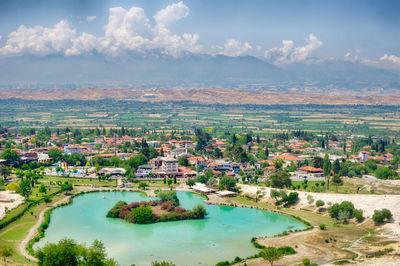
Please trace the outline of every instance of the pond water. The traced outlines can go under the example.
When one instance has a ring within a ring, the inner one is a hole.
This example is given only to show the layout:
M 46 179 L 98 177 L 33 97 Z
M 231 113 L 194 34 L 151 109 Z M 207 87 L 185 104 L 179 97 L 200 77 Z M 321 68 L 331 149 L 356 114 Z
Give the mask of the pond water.
M 132 224 L 120 219 L 106 218 L 106 214 L 120 199 L 129 203 L 135 201 L 152 200 L 139 193 L 131 192 L 99 192 L 82 195 L 74 198 L 72 204 L 54 210 L 51 216 L 51 222 L 43 239 L 35 245 L 35 249 L 44 246 L 46 242 L 57 242 L 61 239 L 67 237 L 89 245 L 95 239 L 101 240 L 105 244 L 108 255 L 122 265 L 151 265 L 151 261 L 162 260 L 173 262 L 177 265 L 215 265 L 218 261 L 233 260 L 235 256 L 246 257 L 259 252 L 250 244 L 250 239 L 255 236 L 272 236 L 287 230 L 303 229 L 306 227 L 294 219 L 283 215 L 254 209 L 213 205 L 206 205 L 203 199 L 195 194 L 188 192 L 177 192 L 181 207 L 191 209 L 198 204 L 204 204 L 209 214 L 206 219 L 156 223 L 148 225 Z

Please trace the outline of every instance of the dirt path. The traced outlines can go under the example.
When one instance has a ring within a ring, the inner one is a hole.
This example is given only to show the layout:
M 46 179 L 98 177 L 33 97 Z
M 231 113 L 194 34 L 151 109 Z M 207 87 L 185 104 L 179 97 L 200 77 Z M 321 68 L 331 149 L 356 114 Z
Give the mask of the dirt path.
M 54 204 L 45 208 L 46 209 L 42 210 L 36 223 L 29 231 L 27 235 L 25 237 L 19 244 L 19 250 L 22 255 L 29 261 L 32 261 L 37 262 L 37 258 L 36 258 L 29 254 L 26 248 L 30 240 L 35 237 L 36 234 L 38 229 L 43 222 L 44 220 L 44 215 L 46 211 L 61 204 L 69 201 L 70 197 L 69 196 L 60 200 Z

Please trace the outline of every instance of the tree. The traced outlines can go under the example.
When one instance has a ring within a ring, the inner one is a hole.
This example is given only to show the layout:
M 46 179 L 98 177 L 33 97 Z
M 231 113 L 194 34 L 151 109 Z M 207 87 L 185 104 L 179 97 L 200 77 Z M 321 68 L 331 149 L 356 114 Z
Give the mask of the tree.
M 179 165 L 187 167 L 189 165 L 189 161 L 188 161 L 187 157 L 183 156 L 181 157 L 180 157 L 178 161 Z
M 62 239 L 57 243 L 47 243 L 43 248 L 39 249 L 36 253 L 38 260 L 38 266 L 62 266 L 66 265 L 70 266 L 83 265 L 110 266 L 116 266 L 118 265 L 113 259 L 107 258 L 106 251 L 104 245 L 101 241 L 95 240 L 90 247 L 86 247 L 82 245 L 78 245 L 74 240 L 70 239 Z
M 31 193 L 31 181 L 27 179 L 23 179 L 25 180 L 22 180 L 17 191 L 17 193 L 18 193 L 26 198 L 28 198 Z
M 0 248 L 0 256 L 3 257 L 5 265 L 6 263 L 7 258 L 12 256 L 13 252 L 12 248 L 8 246 L 4 245 L 3 244 Z
M 149 206 L 140 206 L 131 210 L 131 215 L 133 215 L 135 223 L 142 224 L 149 224 L 153 222 L 154 218 L 154 216 L 152 210 Z
M 170 178 L 168 178 L 167 181 L 168 186 L 171 186 L 173 182 L 174 181 Z
M 64 158 L 63 153 L 60 149 L 56 148 L 53 148 L 48 151 L 48 156 L 55 162 L 62 161 Z
M 390 168 L 384 167 L 379 167 L 375 172 L 375 176 L 379 179 L 393 179 L 397 177 L 398 176 L 397 172 L 389 169 Z
M 322 158 L 318 156 L 314 157 L 313 157 L 311 161 L 311 165 L 316 168 L 323 168 L 323 158 Z
M 188 179 L 186 183 L 190 188 L 195 185 L 195 181 L 192 179 Z
M 335 174 L 333 177 L 332 182 L 336 187 L 336 192 L 338 192 L 338 186 L 342 186 L 343 185 L 343 181 L 340 176 L 339 174 Z
M 281 170 L 284 163 L 284 160 L 282 159 L 274 159 L 273 162 L 275 169 L 279 170 L 280 168 Z
M 330 162 L 328 154 L 326 153 L 323 160 L 323 169 L 324 175 L 327 180 L 327 188 L 329 191 L 329 182 L 331 167 L 331 162 Z
M 265 156 L 267 160 L 269 157 L 269 151 L 267 146 L 265 150 Z
M 224 176 L 226 177 L 222 177 L 219 183 L 218 189 L 220 190 L 224 190 L 224 189 L 232 191 L 236 191 L 236 179 L 232 177 Z
M 340 163 L 339 159 L 336 159 L 333 164 L 332 169 L 335 174 L 339 174 L 340 170 L 341 170 Z
M 9 163 L 17 162 L 20 161 L 20 156 L 17 151 L 10 149 L 12 148 L 6 148 L 0 155 L 0 159 L 4 159 L 5 160 Z
M 80 252 L 81 247 L 77 245 L 75 241 L 71 239 L 61 239 L 58 244 L 50 243 L 46 244 L 43 248 L 37 251 L 38 265 L 41 266 L 55 266 L 72 265 L 70 266 L 78 265 Z
M 196 218 L 200 218 L 201 219 L 203 218 L 208 214 L 204 206 L 200 204 L 199 204 L 195 206 L 192 211 L 193 211 L 193 213 Z
M 144 190 L 150 186 L 148 184 L 144 182 L 140 182 L 138 186 L 140 189 Z
M 283 256 L 282 254 L 277 248 L 270 246 L 271 247 L 267 247 L 262 251 L 260 253 L 261 257 L 269 262 L 271 266 L 273 266 L 273 262 L 278 260 Z
M 284 171 L 281 171 L 271 176 L 270 179 L 272 183 L 272 186 L 278 188 L 282 188 L 291 186 L 292 182 L 291 183 L 290 175 L 288 172 Z
M 276 201 L 281 195 L 281 193 L 279 191 L 272 189 L 270 192 L 270 197 L 275 199 Z
M 46 186 L 42 183 L 39 187 L 39 193 L 43 193 L 46 194 L 47 192 Z
M 316 204 L 316 207 L 321 207 L 325 205 L 325 202 L 321 200 L 317 200 L 315 204 Z
M 3 176 L 5 181 L 7 178 L 11 173 L 10 168 L 6 166 L 1 165 L 0 168 L 0 176 Z
M 385 209 L 379 210 L 375 210 L 373 215 L 372 218 L 376 225 L 377 224 L 381 224 L 388 221 L 392 218 L 392 212 L 391 214 L 390 210 L 383 208 Z
M 179 200 L 176 194 L 176 191 L 161 191 L 157 193 L 157 197 L 159 197 L 161 201 L 168 202 L 166 201 L 171 201 L 171 200 L 175 202 L 175 206 L 179 206 Z

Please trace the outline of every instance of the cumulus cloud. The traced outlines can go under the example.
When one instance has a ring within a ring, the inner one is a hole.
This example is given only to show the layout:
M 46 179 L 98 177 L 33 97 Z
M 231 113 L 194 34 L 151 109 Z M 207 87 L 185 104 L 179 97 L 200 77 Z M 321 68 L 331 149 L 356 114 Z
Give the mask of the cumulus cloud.
M 96 16 L 87 16 L 86 19 L 86 21 L 90 22 L 95 20 L 96 18 Z
M 228 56 L 240 56 L 246 54 L 254 48 L 248 43 L 246 42 L 243 43 L 234 39 L 228 39 L 223 46 L 224 47 L 216 46 L 212 47 L 217 51 L 218 54 L 222 54 Z
M 400 64 L 400 57 L 397 56 L 392 54 L 393 55 L 389 55 L 385 53 L 382 57 L 381 57 L 378 59 L 382 62 L 386 62 L 394 64 Z
M 172 4 L 163 9 L 159 11 L 155 14 L 154 19 L 155 20 L 157 24 L 167 26 L 174 22 L 187 17 L 189 14 L 189 8 L 183 4 L 182 0 L 181 2 Z
M 67 56 L 74 56 L 89 53 L 94 51 L 111 56 L 116 56 L 121 55 L 127 52 L 132 52 L 143 53 L 156 51 L 159 53 L 177 57 L 186 52 L 201 52 L 202 46 L 197 43 L 200 37 L 197 33 L 185 33 L 181 35 L 172 33 L 169 27 L 171 24 L 184 18 L 189 15 L 189 8 L 182 3 L 184 2 L 178 2 L 167 6 L 163 9 L 158 11 L 154 16 L 154 23 L 152 24 L 142 8 L 134 7 L 127 9 L 120 7 L 114 7 L 109 9 L 108 23 L 104 27 L 104 36 L 95 36 L 84 32 L 77 37 L 76 30 L 71 28 L 67 20 L 63 20 L 56 24 L 51 28 L 39 26 L 29 28 L 22 25 L 14 32 L 10 33 L 4 46 L 0 48 L 0 57 L 13 56 L 25 54 L 46 55 L 54 53 L 61 53 Z M 97 18 L 94 16 L 88 16 L 86 21 L 92 21 Z
M 0 55 L 5 56 L 10 56 L 21 55 L 27 53 L 29 54 L 46 55 L 54 53 L 62 53 L 70 47 L 77 31 L 71 28 L 67 20 L 62 20 L 50 28 L 39 26 L 29 28 L 22 25 L 15 31 L 10 33 L 4 46 L 0 48 Z
M 306 45 L 302 46 L 295 46 L 292 40 L 282 40 L 282 46 L 269 49 L 264 54 L 265 58 L 273 60 L 275 63 L 280 64 L 300 62 L 304 61 L 311 53 L 321 47 L 323 44 L 315 35 L 311 34 L 306 39 Z

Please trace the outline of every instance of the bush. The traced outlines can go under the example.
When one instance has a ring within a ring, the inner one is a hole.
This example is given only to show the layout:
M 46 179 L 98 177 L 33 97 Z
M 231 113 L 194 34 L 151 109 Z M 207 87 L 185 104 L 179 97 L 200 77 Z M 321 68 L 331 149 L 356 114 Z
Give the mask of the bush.
M 317 200 L 316 203 L 316 207 L 321 207 L 325 205 L 324 201 L 320 200 Z
M 392 218 L 392 213 L 387 209 L 383 209 L 381 210 L 375 210 L 373 215 L 372 218 L 376 225 L 377 224 L 381 224 L 388 221 Z
M 121 211 L 121 207 L 125 205 L 127 205 L 127 203 L 123 201 L 118 201 L 114 207 L 109 211 L 108 212 L 106 215 L 106 217 L 114 218 L 118 218 Z
M 281 246 L 283 247 L 279 247 L 278 250 L 282 255 L 291 255 L 296 253 L 296 251 L 294 250 L 295 249 L 289 246 Z
M 179 200 L 177 196 L 176 195 L 176 191 L 159 191 L 161 192 L 157 193 L 157 198 L 158 196 L 161 200 L 162 201 L 171 201 L 171 200 L 175 202 L 175 206 L 178 206 L 179 204 Z
M 142 224 L 148 224 L 153 222 L 154 218 L 154 216 L 152 210 L 149 206 L 141 206 L 137 208 L 136 208 L 131 211 L 131 215 L 133 215 L 133 220 L 134 218 L 135 223 Z
M 362 222 L 364 219 L 363 215 L 363 211 L 361 209 L 357 209 L 355 210 L 354 210 L 353 214 L 355 218 L 356 218 L 358 222 Z
M 320 224 L 319 226 L 320 230 L 325 230 L 326 228 L 325 224 Z
M 196 206 L 195 206 L 192 211 L 194 215 L 196 218 L 200 218 L 200 219 L 205 217 L 208 214 L 204 206 L 200 204 Z

